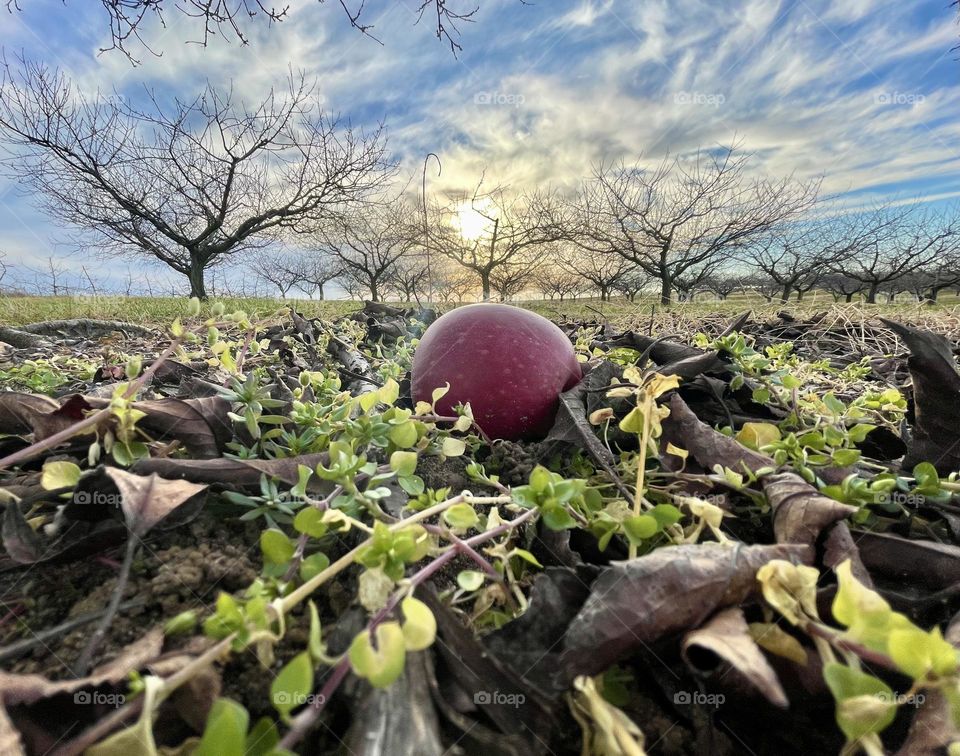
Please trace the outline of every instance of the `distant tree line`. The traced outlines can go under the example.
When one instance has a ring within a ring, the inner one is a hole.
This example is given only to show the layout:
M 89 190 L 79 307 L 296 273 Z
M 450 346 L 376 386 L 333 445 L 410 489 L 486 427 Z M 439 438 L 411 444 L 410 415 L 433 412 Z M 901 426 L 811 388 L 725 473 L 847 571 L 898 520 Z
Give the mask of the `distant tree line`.
M 160 263 L 186 279 L 183 293 L 205 298 L 220 270 L 219 289 L 323 298 L 334 285 L 357 298 L 457 302 L 537 295 L 550 299 L 653 295 L 664 305 L 706 294 L 723 300 L 741 291 L 784 302 L 819 288 L 840 300 L 873 302 L 905 293 L 934 302 L 943 290 L 960 286 L 960 227 L 955 213 L 916 202 L 889 203 L 851 212 L 820 199 L 820 182 L 757 176 L 739 145 L 666 158 L 658 163 L 601 163 L 573 190 L 539 189 L 519 192 L 479 177 L 471 189 L 429 198 L 399 181 L 381 128 L 367 134 L 325 116 L 311 83 L 297 75 L 253 105 L 210 85 L 194 99 L 164 101 L 151 94 L 141 106 L 120 98 L 86 94 L 61 72 L 23 60 L 4 64 L 0 92 L 0 141 L 5 169 L 58 221 L 73 231 L 76 247 L 108 257 L 113 280 L 121 277 L 123 258 Z M 0 266 L 0 285 L 52 292 L 103 286 L 83 268 L 80 275 L 51 258 L 40 266 Z M 128 274 L 127 292 L 146 288 Z

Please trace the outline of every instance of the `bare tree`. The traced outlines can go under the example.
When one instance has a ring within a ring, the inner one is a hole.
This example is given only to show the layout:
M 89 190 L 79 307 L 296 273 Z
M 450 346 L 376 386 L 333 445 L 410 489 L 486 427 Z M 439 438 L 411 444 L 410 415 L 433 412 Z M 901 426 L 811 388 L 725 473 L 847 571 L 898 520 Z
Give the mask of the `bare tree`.
M 689 267 L 674 278 L 673 283 L 680 302 L 692 301 L 695 297 L 698 290 L 709 290 L 708 283 L 724 261 L 718 257 L 706 261 L 696 266 Z
M 477 291 L 477 284 L 475 274 L 447 259 L 443 259 L 433 266 L 434 284 L 434 292 L 439 301 L 444 304 L 456 303 L 461 304 L 468 299 L 475 299 Z
M 943 290 L 953 288 L 960 285 L 960 249 L 953 248 L 947 251 L 921 268 L 905 277 L 904 282 L 905 287 L 916 295 L 919 300 L 934 304 Z
M 10 268 L 5 262 L 6 253 L 0 250 L 0 281 L 1 283 L 8 273 Z
M 696 154 L 692 159 L 665 159 L 652 170 L 637 164 L 599 165 L 583 187 L 578 198 L 577 242 L 592 252 L 619 254 L 661 281 L 661 303 L 670 304 L 676 280 L 725 254 L 734 253 L 768 230 L 804 212 L 814 203 L 819 186 L 816 182 L 804 184 L 789 178 L 776 181 L 747 177 L 746 170 L 749 155 L 737 153 L 737 145 L 722 150 Z
M 534 273 L 538 270 L 539 266 L 537 262 L 523 261 L 519 263 L 503 265 L 495 269 L 491 275 L 491 285 L 497 293 L 501 302 L 508 301 L 526 289 Z
M 305 252 L 294 258 L 291 268 L 297 279 L 296 287 L 310 298 L 316 295 L 319 300 L 325 300 L 325 286 L 342 275 L 343 269 L 338 259 L 321 253 L 320 251 Z
M 780 291 L 780 285 L 764 274 L 751 273 L 742 278 L 742 284 L 744 292 L 752 292 L 762 297 L 769 303 L 773 301 L 774 297 L 778 295 Z
M 575 297 L 583 287 L 583 281 L 580 276 L 561 267 L 555 260 L 551 260 L 539 270 L 536 279 L 536 286 L 541 295 L 550 299 L 558 298 L 562 302 L 566 296 Z
M 960 248 L 960 227 L 956 219 L 943 213 L 922 208 L 918 203 L 896 207 L 882 206 L 861 213 L 844 216 L 835 220 L 839 233 L 826 266 L 833 272 L 860 283 L 867 303 L 874 304 L 881 288 L 940 260 L 955 256 Z
M 323 253 L 338 260 L 341 268 L 340 280 L 349 281 L 367 289 L 373 302 L 380 301 L 394 267 L 400 259 L 414 248 L 416 233 L 411 226 L 410 220 L 416 213 L 401 198 L 392 198 L 386 201 L 368 205 L 359 212 L 338 219 L 321 230 L 317 236 L 317 249 Z M 358 289 L 348 287 L 349 292 Z
M 727 271 L 722 269 L 706 276 L 700 283 L 703 289 L 716 295 L 721 301 L 725 301 L 729 296 L 735 292 L 744 290 L 745 286 L 745 281 L 743 276 L 731 271 Z
M 301 283 L 301 269 L 291 261 L 289 253 L 270 249 L 258 251 L 252 259 L 250 268 L 259 279 L 272 285 L 280 291 L 282 299 L 286 299 L 288 292 Z
M 539 255 L 545 254 L 550 244 L 565 237 L 567 224 L 563 214 L 563 205 L 555 193 L 544 190 L 510 197 L 506 188 L 499 186 L 484 193 L 482 177 L 474 192 L 457 196 L 449 204 L 435 208 L 437 218 L 428 232 L 427 245 L 478 276 L 484 301 L 490 300 L 493 277 L 501 267 L 531 266 Z M 471 217 L 469 230 L 464 224 L 464 217 Z
M 613 286 L 613 290 L 627 298 L 631 302 L 635 302 L 637 297 L 651 281 L 650 276 L 639 267 L 635 267 L 619 278 Z
M 7 168 L 41 198 L 48 213 L 82 232 L 80 244 L 111 255 L 126 254 L 153 256 L 189 279 L 191 296 L 205 297 L 204 271 L 224 257 L 262 246 L 284 232 L 308 232 L 365 199 L 390 172 L 380 131 L 369 136 L 342 128 L 324 116 L 304 75 L 289 80 L 287 92 L 270 94 L 253 109 L 234 104 L 232 92 L 219 92 L 210 86 L 196 99 L 164 108 L 150 95 L 147 109 L 139 109 L 119 98 L 86 99 L 64 74 L 27 61 L 16 71 L 5 60 L 0 88 L 0 136 L 8 145 Z
M 420 303 L 421 296 L 426 294 L 428 279 L 428 270 L 425 259 L 425 255 L 412 251 L 399 258 L 387 275 L 386 288 L 402 302 L 415 302 Z
M 163 53 L 153 49 L 141 34 L 149 19 L 156 19 L 165 27 L 165 12 L 170 11 L 190 18 L 197 25 L 199 37 L 191 41 L 206 46 L 212 37 L 220 36 L 228 40 L 237 40 L 245 45 L 249 42 L 244 26 L 245 22 L 258 21 L 270 25 L 285 21 L 289 12 L 289 5 L 277 7 L 263 0 L 100 0 L 109 24 L 112 45 L 99 51 L 119 50 L 136 66 L 140 61 L 132 55 L 137 47 L 142 47 L 150 54 L 158 56 Z M 459 25 L 472 21 L 479 10 L 479 0 L 419 0 L 417 23 L 426 18 L 431 20 L 436 38 L 449 46 L 455 56 L 461 50 Z M 366 21 L 364 0 L 339 0 L 339 5 L 353 28 L 379 42 L 374 33 L 374 26 Z M 21 0 L 5 0 L 8 11 L 21 10 Z
M 600 294 L 601 301 L 608 301 L 618 282 L 636 268 L 636 264 L 617 254 L 591 252 L 572 244 L 562 244 L 557 252 L 557 265 L 587 282 Z
M 792 292 L 803 293 L 813 287 L 824 271 L 824 267 L 830 255 L 829 250 L 831 246 L 829 222 L 797 221 L 771 228 L 768 232 L 753 239 L 738 253 L 738 259 L 763 273 L 781 287 L 780 302 L 787 302 Z
M 838 301 L 842 298 L 848 303 L 852 302 L 855 295 L 861 292 L 865 289 L 865 285 L 859 280 L 840 273 L 827 273 L 822 277 L 819 285 L 825 290 L 833 295 L 834 299 Z

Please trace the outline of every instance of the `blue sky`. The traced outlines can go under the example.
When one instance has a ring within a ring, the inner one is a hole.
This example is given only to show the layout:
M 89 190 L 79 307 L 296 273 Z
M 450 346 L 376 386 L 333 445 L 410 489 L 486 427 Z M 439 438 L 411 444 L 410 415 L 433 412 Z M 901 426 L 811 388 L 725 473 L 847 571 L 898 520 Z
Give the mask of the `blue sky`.
M 923 196 L 933 203 L 952 203 L 960 192 L 960 52 L 954 51 L 960 32 L 948 0 L 798 0 L 539 0 L 528 6 L 517 0 L 481 0 L 475 23 L 462 24 L 463 51 L 457 59 L 433 35 L 427 19 L 414 27 L 416 0 L 371 0 L 365 14 L 382 46 L 351 29 L 335 1 L 290 0 L 290 17 L 280 25 L 249 24 L 250 46 L 216 40 L 206 49 L 186 41 L 200 37 L 196 21 L 168 12 L 166 29 L 154 24 L 144 35 L 162 56 L 135 49 L 143 64 L 135 68 L 119 53 L 96 54 L 108 42 L 106 19 L 99 3 L 84 0 L 24 0 L 21 13 L 0 13 L 0 42 L 7 54 L 20 53 L 66 69 L 84 87 L 140 98 L 145 85 L 163 96 L 195 94 L 206 80 L 222 85 L 232 80 L 236 90 L 256 101 L 292 67 L 317 76 L 326 107 L 358 126 L 386 122 L 391 147 L 407 175 L 418 172 L 427 151 L 440 155 L 444 172 L 430 181 L 434 191 L 469 189 L 485 169 L 488 180 L 522 188 L 546 184 L 571 185 L 589 172 L 591 163 L 605 159 L 658 159 L 740 139 L 755 156 L 754 169 L 771 175 L 824 176 L 824 189 L 852 207 L 882 198 Z M 64 230 L 45 218 L 9 179 L 0 179 L 0 248 L 23 273 L 53 254 L 72 270 L 91 261 L 67 253 Z

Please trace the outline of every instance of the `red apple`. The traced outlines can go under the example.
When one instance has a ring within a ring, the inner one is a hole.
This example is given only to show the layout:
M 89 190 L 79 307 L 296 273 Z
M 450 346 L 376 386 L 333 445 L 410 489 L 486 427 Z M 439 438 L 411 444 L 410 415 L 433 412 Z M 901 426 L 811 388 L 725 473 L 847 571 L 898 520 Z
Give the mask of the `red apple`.
M 470 402 L 476 423 L 492 438 L 511 439 L 542 437 L 550 430 L 558 407 L 558 395 L 581 380 L 582 372 L 571 343 L 562 331 L 546 318 L 518 307 L 486 303 L 460 307 L 445 314 L 427 328 L 415 353 L 412 368 L 412 394 L 415 401 L 431 401 L 433 390 L 450 383 L 450 391 L 437 402 L 436 410 L 441 414 L 452 414 L 453 406 Z

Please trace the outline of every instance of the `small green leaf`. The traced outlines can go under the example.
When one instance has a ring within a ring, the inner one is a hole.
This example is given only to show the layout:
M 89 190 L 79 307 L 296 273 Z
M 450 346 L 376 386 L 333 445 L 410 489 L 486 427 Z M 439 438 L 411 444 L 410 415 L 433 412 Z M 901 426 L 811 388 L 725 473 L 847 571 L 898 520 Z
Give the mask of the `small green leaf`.
M 197 613 L 191 609 L 178 614 L 166 622 L 164 626 L 164 635 L 168 637 L 192 633 L 196 627 L 198 620 Z
M 826 682 L 837 702 L 837 723 L 849 741 L 853 742 L 870 733 L 879 733 L 889 725 L 895 717 L 897 708 L 893 691 L 886 683 L 868 674 L 837 663 L 829 663 L 824 666 L 823 674 Z
M 125 375 L 128 380 L 133 380 L 139 376 L 142 368 L 142 358 L 138 356 L 132 356 L 125 364 Z
M 407 596 L 401 603 L 404 619 L 402 628 L 405 641 L 405 646 L 408 651 L 419 651 L 427 648 L 434 642 L 437 627 L 434 615 L 426 604 L 411 596 Z
M 840 467 L 847 467 L 852 465 L 859 461 L 861 454 L 859 450 L 853 449 L 838 449 L 833 452 L 832 457 L 834 464 Z
M 250 731 L 247 737 L 244 756 L 276 756 L 275 748 L 279 742 L 280 738 L 275 723 L 268 717 L 262 717 Z
M 308 609 L 310 620 L 310 624 L 307 649 L 312 659 L 316 662 L 323 660 L 326 654 L 326 649 L 322 639 L 322 628 L 318 611 L 314 602 L 309 600 L 308 605 Z
M 314 675 L 313 662 L 308 652 L 301 652 L 285 665 L 271 683 L 270 688 L 271 703 L 285 720 L 291 711 L 306 702 L 308 696 L 312 690 Z
M 418 456 L 416 452 L 406 451 L 394 451 L 390 457 L 390 467 L 398 476 L 403 477 L 414 474 L 417 466 Z
M 261 532 L 260 543 L 265 561 L 271 564 L 278 565 L 286 564 L 293 557 L 295 550 L 295 545 L 282 531 L 275 529 L 269 529 Z
M 771 423 L 753 422 L 745 422 L 741 429 L 736 435 L 736 439 L 749 448 L 756 449 L 781 440 L 781 434 L 779 428 Z
M 511 555 L 516 556 L 537 567 L 542 569 L 543 565 L 539 562 L 533 554 L 524 549 L 518 548 L 514 548 L 511 553 Z
M 448 437 L 443 440 L 441 447 L 442 454 L 446 457 L 458 457 L 464 454 L 466 447 L 465 442 L 458 438 Z
M 623 523 L 624 530 L 630 541 L 636 543 L 652 537 L 660 530 L 657 519 L 647 513 L 626 518 Z
M 904 673 L 917 680 L 925 678 L 930 672 L 942 676 L 950 675 L 957 670 L 957 651 L 954 646 L 946 641 L 937 627 L 929 633 L 915 626 L 890 631 L 887 646 L 889 656 Z
M 325 569 L 330 566 L 330 560 L 328 556 L 320 551 L 304 558 L 301 562 L 299 572 L 302 581 L 307 582 Z
M 552 478 L 550 471 L 541 465 L 537 465 L 531 472 L 529 480 L 529 487 L 535 493 L 542 493 L 547 491 L 551 483 Z
M 293 525 L 298 532 L 303 533 L 313 538 L 319 538 L 326 534 L 328 529 L 326 524 L 323 520 L 323 512 L 311 506 L 300 510 L 295 517 Z
M 432 391 L 432 404 L 436 404 L 439 400 L 448 393 L 450 389 L 450 384 L 446 382 L 444 387 L 438 387 Z
M 465 591 L 474 591 L 478 589 L 483 585 L 485 578 L 484 573 L 474 570 L 464 570 L 458 573 L 457 578 L 458 585 Z
M 682 513 L 676 506 L 669 504 L 659 504 L 647 513 L 657 521 L 661 530 L 677 523 L 682 519 Z
M 365 629 L 356 636 L 349 649 L 348 655 L 353 671 L 359 676 L 366 678 L 374 687 L 385 688 L 395 681 L 403 672 L 405 662 L 406 644 L 403 631 L 398 622 L 391 621 L 379 625 L 374 632 L 376 643 L 375 647 L 369 631 Z
M 359 406 L 365 413 L 370 411 L 374 407 L 375 407 L 379 400 L 378 391 L 372 391 L 360 395 L 358 399 Z
M 416 423 L 409 420 L 392 427 L 388 435 L 390 441 L 398 447 L 403 448 L 408 448 L 413 446 L 418 441 L 418 433 Z
M 644 423 L 644 416 L 639 407 L 634 407 L 619 423 L 619 429 L 627 433 L 638 435 L 642 434 Z
M 243 756 L 246 750 L 247 732 L 249 717 L 247 710 L 240 704 L 228 698 L 218 698 L 213 704 L 207 719 L 203 735 L 192 756 Z
M 79 480 L 81 473 L 80 467 L 71 461 L 48 461 L 43 466 L 41 478 L 41 486 L 46 490 L 52 490 L 75 487 Z
M 443 513 L 443 519 L 450 526 L 461 530 L 465 530 L 478 524 L 480 519 L 472 506 L 466 503 L 461 503 L 452 506 Z
M 377 391 L 380 402 L 391 406 L 395 403 L 399 396 L 400 390 L 399 384 L 392 378 L 387 380 L 385 384 Z
M 564 505 L 556 504 L 541 508 L 541 514 L 544 523 L 549 529 L 557 531 L 568 529 L 576 527 L 577 524 Z

